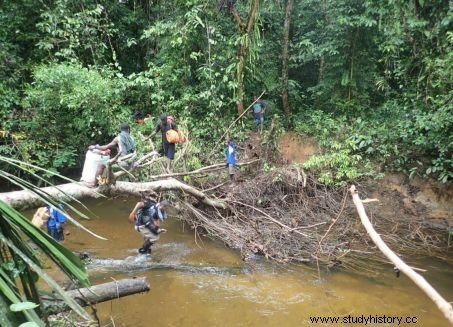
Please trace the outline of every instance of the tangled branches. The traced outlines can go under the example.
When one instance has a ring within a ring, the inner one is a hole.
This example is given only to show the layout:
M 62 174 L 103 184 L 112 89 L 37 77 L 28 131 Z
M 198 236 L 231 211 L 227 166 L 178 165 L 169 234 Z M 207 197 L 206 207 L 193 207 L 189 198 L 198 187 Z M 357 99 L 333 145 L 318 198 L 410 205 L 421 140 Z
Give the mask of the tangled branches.
M 362 226 L 348 195 L 347 189 L 329 188 L 316 182 L 312 176 L 307 176 L 295 168 L 283 168 L 277 171 L 259 175 L 230 187 L 212 188 L 212 197 L 216 197 L 229 204 L 229 209 L 221 211 L 217 209 L 183 203 L 186 213 L 181 217 L 191 226 L 223 241 L 230 247 L 240 249 L 244 259 L 255 253 L 282 263 L 293 262 L 317 262 L 331 267 L 339 265 L 352 270 L 362 271 L 366 269 L 370 260 L 385 261 L 367 235 Z M 390 247 L 401 254 L 434 255 L 441 257 L 446 247 L 446 240 L 441 231 L 432 226 L 428 226 L 422 217 L 408 214 L 401 209 L 397 197 L 386 197 L 378 204 L 369 207 L 376 228 Z M 379 206 L 393 206 L 395 210 L 393 215 L 379 215 Z

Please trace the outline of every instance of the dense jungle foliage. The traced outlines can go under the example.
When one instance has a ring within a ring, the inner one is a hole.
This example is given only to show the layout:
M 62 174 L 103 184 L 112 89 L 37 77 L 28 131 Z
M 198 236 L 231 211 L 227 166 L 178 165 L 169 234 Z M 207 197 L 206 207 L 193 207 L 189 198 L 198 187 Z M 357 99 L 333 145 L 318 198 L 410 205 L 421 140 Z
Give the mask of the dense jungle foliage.
M 374 176 L 388 170 L 433 177 L 443 182 L 453 179 L 453 116 L 452 111 L 453 9 L 449 0 L 383 0 L 115 0 L 96 1 L 92 0 L 1 0 L 0 6 L 0 154 L 61 172 L 81 165 L 87 145 L 109 141 L 117 131 L 120 121 L 130 121 L 134 133 L 140 128 L 134 124 L 132 114 L 137 111 L 157 117 L 163 112 L 176 115 L 178 121 L 188 127 L 193 141 L 192 150 L 203 161 L 203 149 L 211 148 L 234 118 L 251 103 L 253 96 L 265 91 L 264 99 L 268 102 L 267 125 L 273 117 L 277 131 L 290 130 L 316 137 L 323 150 L 307 162 L 305 167 L 319 173 L 321 181 L 332 184 L 366 175 Z M 241 140 L 252 127 L 251 119 L 244 119 L 231 134 Z

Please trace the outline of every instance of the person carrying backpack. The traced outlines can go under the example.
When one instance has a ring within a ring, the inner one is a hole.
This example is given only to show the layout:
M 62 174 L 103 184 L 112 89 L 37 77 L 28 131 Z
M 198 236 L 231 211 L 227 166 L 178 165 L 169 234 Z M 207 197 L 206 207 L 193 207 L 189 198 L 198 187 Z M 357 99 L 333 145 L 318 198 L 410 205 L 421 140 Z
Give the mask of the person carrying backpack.
M 151 246 L 160 238 L 160 234 L 166 232 L 167 230 L 160 227 L 161 222 L 168 218 L 166 212 L 170 204 L 167 200 L 164 200 L 159 203 L 155 200 L 154 194 L 147 194 L 141 202 L 138 202 L 129 216 L 129 219 L 135 221 L 135 230 L 141 233 L 144 239 L 143 245 L 137 250 L 141 254 L 151 253 Z
M 254 117 L 254 121 L 258 131 L 262 132 L 264 121 L 264 116 L 267 105 L 266 102 L 265 102 L 261 100 L 257 100 L 257 96 L 254 96 L 254 101 L 257 101 L 253 105 L 251 109 L 251 113 L 252 113 Z

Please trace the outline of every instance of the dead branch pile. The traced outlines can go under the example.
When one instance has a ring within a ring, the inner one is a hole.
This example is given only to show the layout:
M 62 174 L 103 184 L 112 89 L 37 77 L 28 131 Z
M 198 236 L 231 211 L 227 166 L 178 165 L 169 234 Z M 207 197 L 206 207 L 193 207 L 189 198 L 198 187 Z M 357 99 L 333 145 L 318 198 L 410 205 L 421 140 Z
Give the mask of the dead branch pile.
M 291 262 L 317 262 L 330 267 L 340 265 L 351 270 L 362 271 L 367 268 L 367 260 L 385 261 L 363 228 L 348 195 L 347 188 L 329 188 L 316 182 L 316 179 L 295 168 L 283 168 L 276 171 L 261 174 L 232 186 L 212 188 L 212 197 L 226 202 L 230 207 L 225 211 L 201 205 L 196 207 L 186 202 L 181 204 L 187 213 L 179 216 L 195 229 L 196 233 L 202 232 L 222 240 L 230 247 L 240 249 L 245 259 L 252 254 L 261 254 L 282 263 Z M 421 215 L 412 215 L 396 208 L 403 207 L 398 203 L 394 203 L 395 210 L 394 215 L 379 215 L 380 207 L 392 205 L 388 199 L 369 206 L 374 225 L 386 243 L 401 255 L 417 254 L 418 257 L 425 255 L 443 257 L 446 251 L 447 243 L 445 230 L 439 230 L 434 226 L 428 226 Z M 398 201 L 397 197 L 389 198 Z M 362 184 L 361 189 L 367 189 Z

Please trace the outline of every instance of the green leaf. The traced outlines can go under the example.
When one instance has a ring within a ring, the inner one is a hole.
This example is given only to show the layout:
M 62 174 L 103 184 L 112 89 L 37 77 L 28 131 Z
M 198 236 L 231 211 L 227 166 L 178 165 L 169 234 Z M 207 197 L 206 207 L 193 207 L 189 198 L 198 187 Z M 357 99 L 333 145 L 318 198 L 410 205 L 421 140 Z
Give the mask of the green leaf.
M 39 327 L 39 325 L 33 322 L 28 322 L 24 323 L 18 326 L 21 327 Z
M 8 180 L 12 183 L 19 186 L 25 190 L 28 190 L 34 193 L 41 198 L 43 202 L 50 206 L 57 206 L 58 204 L 51 196 L 51 195 L 46 192 L 42 189 L 38 188 L 32 184 L 17 177 L 13 175 L 7 173 L 3 171 L 0 171 L 0 176 Z M 97 238 L 103 240 L 107 240 L 107 239 L 93 232 L 85 227 L 69 215 L 66 213 L 68 220 L 76 226 L 82 229 Z
M 59 284 L 42 269 L 36 264 L 26 255 L 8 239 L 0 232 L 0 240 L 6 244 L 11 250 L 19 256 L 34 270 L 46 281 L 48 285 L 52 287 L 62 298 L 71 309 L 81 317 L 89 321 L 93 320 L 88 314 L 73 298 L 67 295 L 65 291 L 61 288 Z
M 15 290 L 14 282 L 10 280 L 8 276 L 4 272 L 4 271 L 0 269 L 0 293 L 4 295 L 6 299 L 7 299 L 12 303 L 18 303 L 22 302 L 19 296 Z M 28 310 L 23 313 L 29 321 L 33 321 L 38 324 L 38 326 L 42 327 L 45 325 L 38 316 L 34 310 Z
M 10 207 L 0 200 L 0 212 L 6 221 L 13 225 L 19 226 L 24 233 L 43 251 L 64 271 L 78 280 L 85 286 L 89 285 L 88 278 L 83 264 L 73 253 L 57 242 L 46 233 L 36 227 L 26 218 L 14 209 Z
M 26 301 L 25 302 L 15 303 L 10 305 L 10 309 L 11 311 L 16 312 L 33 309 L 39 306 L 38 304 L 32 302 Z

